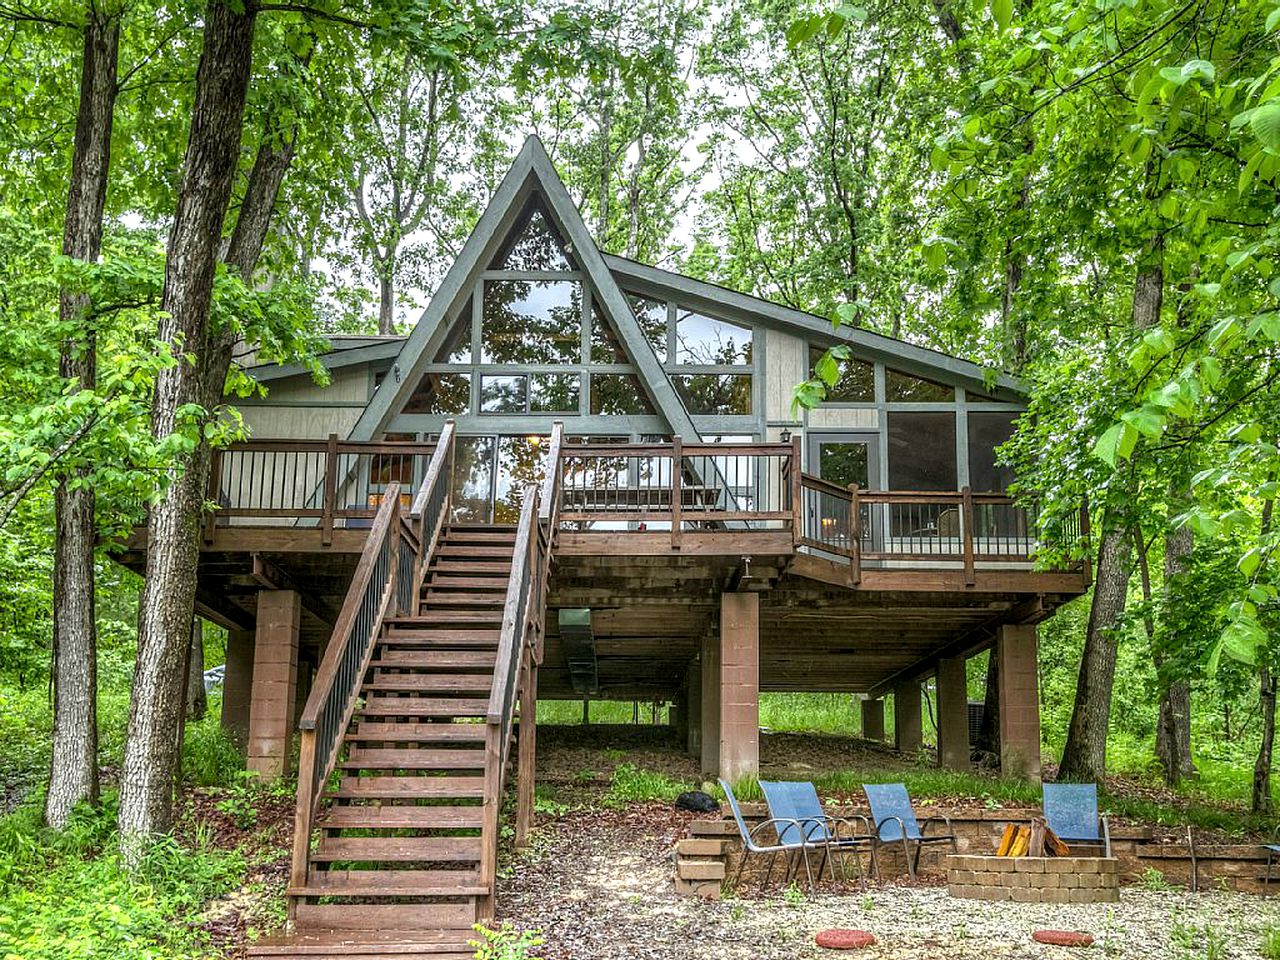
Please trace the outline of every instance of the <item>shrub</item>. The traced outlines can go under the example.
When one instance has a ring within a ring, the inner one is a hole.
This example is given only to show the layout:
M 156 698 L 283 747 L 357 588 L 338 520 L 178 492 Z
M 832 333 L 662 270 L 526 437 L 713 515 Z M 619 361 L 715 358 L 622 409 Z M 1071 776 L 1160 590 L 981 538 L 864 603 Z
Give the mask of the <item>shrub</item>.
M 244 756 L 239 747 L 211 712 L 202 722 L 188 725 L 185 732 L 182 759 L 183 778 L 199 786 L 222 786 L 234 783 L 244 768 Z
M 536 956 L 529 951 L 544 943 L 537 931 L 519 930 L 508 921 L 503 921 L 498 929 L 490 929 L 481 924 L 475 925 L 473 929 L 479 934 L 479 939 L 469 941 L 471 946 L 476 948 L 475 960 L 528 960 Z
M 1269 927 L 1263 933 L 1260 949 L 1260 954 L 1267 960 L 1280 960 L 1280 927 Z
M 629 803 L 659 800 L 673 800 L 680 793 L 687 789 L 686 785 L 671 779 L 659 771 L 645 770 L 628 763 L 619 765 L 614 771 L 610 787 L 604 798 L 604 804 L 611 806 L 621 806 Z

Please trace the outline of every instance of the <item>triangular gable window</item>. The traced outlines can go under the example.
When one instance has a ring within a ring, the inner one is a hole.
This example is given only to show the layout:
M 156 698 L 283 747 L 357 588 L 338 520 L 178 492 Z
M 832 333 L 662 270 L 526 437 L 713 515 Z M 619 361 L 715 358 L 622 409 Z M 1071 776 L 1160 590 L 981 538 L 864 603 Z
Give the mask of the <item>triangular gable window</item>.
M 886 367 L 886 399 L 890 402 L 955 402 L 955 389 L 951 386 Z
M 568 255 L 565 244 L 543 207 L 534 202 L 528 206 L 510 235 L 493 260 L 490 268 L 499 270 L 567 272 L 578 269 Z

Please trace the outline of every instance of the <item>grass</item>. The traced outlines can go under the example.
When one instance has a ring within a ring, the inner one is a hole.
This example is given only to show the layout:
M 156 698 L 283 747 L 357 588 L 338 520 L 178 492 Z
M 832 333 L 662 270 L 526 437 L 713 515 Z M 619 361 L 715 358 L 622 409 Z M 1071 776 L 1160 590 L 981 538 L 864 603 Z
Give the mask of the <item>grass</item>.
M 1280 927 L 1270 927 L 1264 932 L 1260 946 L 1260 955 L 1267 960 L 1280 960 Z
M 673 780 L 661 772 L 643 769 L 629 763 L 624 763 L 615 768 L 609 788 L 602 801 L 608 806 L 619 807 L 632 803 L 655 801 L 672 801 L 681 793 L 689 789 L 689 785 Z

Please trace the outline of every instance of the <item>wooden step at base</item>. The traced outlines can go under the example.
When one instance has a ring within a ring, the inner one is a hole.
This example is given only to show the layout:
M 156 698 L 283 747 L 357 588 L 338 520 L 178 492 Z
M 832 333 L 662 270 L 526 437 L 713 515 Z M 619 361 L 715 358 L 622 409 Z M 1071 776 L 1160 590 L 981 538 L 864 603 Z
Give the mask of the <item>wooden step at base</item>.
M 388 929 L 423 930 L 458 929 L 475 922 L 476 908 L 473 902 L 462 901 L 454 903 L 428 904 L 315 904 L 299 903 L 296 907 L 296 925 L 300 933 L 309 930 L 356 930 L 383 931 Z
M 483 824 L 483 807 L 479 805 L 404 805 L 383 803 L 379 804 L 347 804 L 331 806 L 320 816 L 316 826 L 324 829 L 481 829 Z
M 307 889 L 322 889 L 322 893 L 306 894 L 310 896 L 357 896 L 356 890 L 413 887 L 448 887 L 456 890 L 481 887 L 479 872 L 471 869 L 433 870 L 402 869 L 394 870 L 350 870 L 344 869 L 326 870 L 312 869 L 307 884 Z
M 496 651 L 478 650 L 439 650 L 435 649 L 417 650 L 390 649 L 385 646 L 375 652 L 376 658 L 370 664 L 375 669 L 384 667 L 397 668 L 414 667 L 428 669 L 444 669 L 493 670 L 496 663 Z
M 347 759 L 338 765 L 340 769 L 355 770 L 386 770 L 390 769 L 417 770 L 448 770 L 483 769 L 485 765 L 485 754 L 484 750 L 464 749 L 400 749 L 354 748 L 349 751 Z
M 435 863 L 444 862 L 479 862 L 481 855 L 480 837 L 325 837 L 310 856 L 313 863 L 333 862 L 372 863 L 407 862 Z
M 481 692 L 487 698 L 492 686 L 492 676 L 488 674 L 429 674 L 396 672 L 384 668 L 376 671 L 374 680 L 363 685 L 362 692 L 391 691 L 438 694 L 447 693 L 456 695 L 461 692 Z
M 327 795 L 341 800 L 350 799 L 474 799 L 483 797 L 484 777 L 438 775 L 440 776 L 394 776 L 342 777 L 338 790 Z
M 382 960 L 399 960 L 410 957 L 427 957 L 433 960 L 452 960 L 456 957 L 473 958 L 474 950 L 468 943 L 477 936 L 468 926 L 453 929 L 392 931 L 380 930 L 360 934 L 342 931 L 307 933 L 267 937 L 247 945 L 246 955 L 250 957 L 267 957 L 283 960 L 314 957 L 375 958 Z
M 486 725 L 482 723 L 414 722 L 397 723 L 384 721 L 366 721 L 357 723 L 345 738 L 348 743 L 435 743 L 473 744 L 485 742 L 487 735 Z
M 444 698 L 430 695 L 416 696 L 381 696 L 371 695 L 366 697 L 365 703 L 359 712 L 362 718 L 393 716 L 414 717 L 481 717 L 487 714 L 489 703 L 488 698 Z

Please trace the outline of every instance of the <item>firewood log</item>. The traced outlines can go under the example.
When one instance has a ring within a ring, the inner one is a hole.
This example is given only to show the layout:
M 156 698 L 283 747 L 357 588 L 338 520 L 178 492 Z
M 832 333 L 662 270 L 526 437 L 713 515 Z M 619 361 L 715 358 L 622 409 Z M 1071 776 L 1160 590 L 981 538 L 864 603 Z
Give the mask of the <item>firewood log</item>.
M 1009 856 L 1016 857 L 1021 857 L 1026 855 L 1029 843 L 1031 831 L 1030 827 L 1026 826 L 1020 826 L 1017 831 L 1016 837 L 1012 845 Z
M 1050 829 L 1046 825 L 1044 842 L 1046 855 L 1061 857 L 1065 857 L 1070 855 L 1070 847 L 1063 841 Z
M 1007 857 L 1015 837 L 1017 830 L 1017 825 L 1013 823 L 1008 823 L 1004 829 L 996 851 L 996 855 L 1002 857 Z
M 1046 822 L 1043 817 L 1034 817 L 1030 829 L 1027 855 L 1031 857 L 1043 857 L 1045 848 Z

